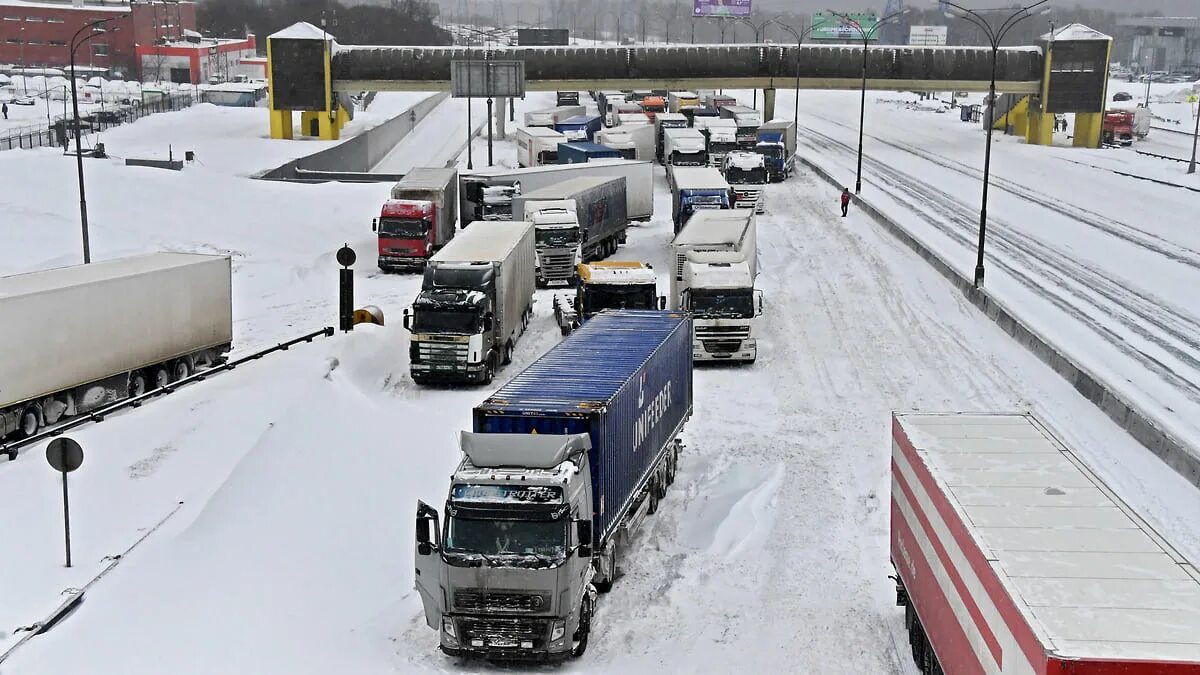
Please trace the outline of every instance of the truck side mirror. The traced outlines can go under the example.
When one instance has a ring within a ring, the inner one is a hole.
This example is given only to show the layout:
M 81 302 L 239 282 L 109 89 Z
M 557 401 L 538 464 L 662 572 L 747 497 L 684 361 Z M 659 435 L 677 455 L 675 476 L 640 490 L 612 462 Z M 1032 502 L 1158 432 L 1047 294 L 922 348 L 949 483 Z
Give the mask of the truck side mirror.
M 485 314 L 482 320 L 483 331 L 488 331 L 492 330 L 493 326 L 493 315 L 490 311 L 489 313 Z
M 592 524 L 590 520 L 576 520 L 578 547 L 578 554 L 582 557 L 591 558 L 593 553 L 592 548 Z
M 403 314 L 403 318 L 402 322 L 403 326 L 407 331 L 411 332 L 412 316 L 410 308 L 405 308 Z
M 759 316 L 763 314 L 763 306 L 764 298 L 763 291 L 759 290 L 755 290 L 755 306 L 756 316 Z
M 378 228 L 377 219 L 373 218 L 372 221 L 372 231 L 375 232 L 379 229 Z
M 418 502 L 418 506 L 415 523 L 415 534 L 418 554 L 423 556 L 430 555 L 437 547 L 433 532 L 436 531 L 439 519 L 436 511 L 422 502 Z

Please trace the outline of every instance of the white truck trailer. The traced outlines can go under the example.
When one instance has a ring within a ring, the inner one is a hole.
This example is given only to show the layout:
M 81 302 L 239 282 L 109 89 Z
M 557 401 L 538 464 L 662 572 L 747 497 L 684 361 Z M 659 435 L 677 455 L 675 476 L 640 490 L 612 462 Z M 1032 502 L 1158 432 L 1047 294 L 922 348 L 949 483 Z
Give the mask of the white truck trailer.
M 628 126 L 603 129 L 596 133 L 596 143 L 600 144 L 618 151 L 626 159 L 633 160 L 654 161 L 655 157 L 654 127 L 647 125 L 632 125 Z
M 668 128 L 663 130 L 663 163 L 678 166 L 704 166 L 708 163 L 705 137 L 693 128 Z
M 690 253 L 720 253 L 732 255 L 725 260 L 742 259 L 748 264 L 752 277 L 757 277 L 756 218 L 753 211 L 733 209 L 702 209 L 696 211 L 672 241 L 672 270 L 669 303 L 671 309 L 680 309 L 681 292 L 684 288 L 684 268 Z
M 411 332 L 410 372 L 414 382 L 470 382 L 489 383 L 500 366 L 511 362 L 513 352 L 531 317 L 534 288 L 535 250 L 533 224 L 521 221 L 499 221 L 468 229 L 460 234 L 430 259 L 425 269 L 422 287 L 411 308 L 404 311 L 404 327 Z
M 696 119 L 695 129 L 699 130 L 706 138 L 706 147 L 708 154 L 708 165 L 713 167 L 720 168 L 726 155 L 740 149 L 737 139 L 737 124 L 735 120 L 723 118 L 707 118 L 701 117 Z
M 648 221 L 653 213 L 653 191 L 652 162 L 615 159 L 594 160 L 584 163 L 512 169 L 506 168 L 494 168 L 460 173 L 460 217 L 463 227 L 477 220 L 492 219 L 511 219 L 512 200 L 519 193 L 531 192 L 570 179 L 583 176 L 625 177 L 626 181 L 626 214 L 630 221 Z M 520 190 L 512 189 L 519 184 Z
M 567 141 L 565 135 L 549 127 L 538 127 L 521 128 L 516 131 L 515 136 L 518 149 L 518 164 L 522 167 L 532 167 L 556 164 L 557 158 L 558 144 Z
M 33 435 L 41 428 L 168 384 L 222 362 L 232 343 L 231 272 L 229 256 L 158 253 L 0 278 L 0 372 L 0 441 Z
M 897 605 L 903 605 L 913 658 L 923 673 L 1031 673 L 1089 675 L 1195 675 L 1200 670 L 1200 573 L 1040 422 L 1027 414 L 967 413 L 902 413 L 891 416 L 890 556 L 896 572 Z
M 567 105 L 526 112 L 524 122 L 524 127 L 552 127 L 557 123 L 569 118 L 586 114 L 586 108 L 581 105 Z

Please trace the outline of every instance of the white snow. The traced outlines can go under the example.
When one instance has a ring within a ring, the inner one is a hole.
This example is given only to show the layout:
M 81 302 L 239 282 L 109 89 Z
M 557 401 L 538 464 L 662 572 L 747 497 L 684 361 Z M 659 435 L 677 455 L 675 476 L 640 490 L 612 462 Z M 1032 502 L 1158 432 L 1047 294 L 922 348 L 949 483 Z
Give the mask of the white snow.
M 278 31 L 268 36 L 269 38 L 294 39 L 327 40 L 331 37 L 328 33 L 321 28 L 319 28 L 310 23 L 301 21 Z
M 1051 36 L 1051 33 L 1046 33 L 1041 36 L 1040 40 L 1076 41 L 1099 40 L 1111 40 L 1111 37 L 1101 32 L 1079 23 L 1072 23 L 1055 30 Z
M 416 388 L 407 375 L 407 336 L 397 319 L 420 285 L 419 275 L 378 275 L 369 225 L 390 185 L 265 183 L 233 175 L 263 163 L 264 144 L 240 138 L 220 164 L 167 173 L 101 161 L 87 163 L 93 249 L 98 259 L 151 250 L 230 251 L 235 261 L 235 346 L 242 353 L 335 321 L 337 249 L 345 241 L 357 249 L 356 303 L 381 306 L 389 324 L 299 346 L 72 433 L 89 455 L 72 483 L 74 569 L 61 567 L 60 485 L 34 446 L 13 463 L 0 462 L 0 493 L 6 496 L 0 591 L 0 654 L 18 639 L 10 630 L 39 620 L 67 587 L 79 587 L 182 501 L 179 511 L 89 591 L 80 608 L 48 633 L 33 638 L 2 665 L 15 673 L 374 673 L 479 670 L 440 656 L 413 589 L 413 518 L 416 498 L 440 506 L 457 459 L 455 433 L 470 426 L 470 410 L 495 388 Z M 677 481 L 622 565 L 623 576 L 599 605 L 588 653 L 564 672 L 781 672 L 914 673 L 887 563 L 889 412 L 894 409 L 1033 410 L 1159 532 L 1193 560 L 1200 560 L 1200 494 L 977 311 L 928 266 L 856 210 L 838 218 L 837 192 L 800 166 L 790 181 L 769 186 L 768 212 L 759 218 L 760 286 L 767 296 L 758 363 L 750 367 L 696 369 L 696 402 Z M 2 274 L 77 261 L 79 246 L 72 157 L 31 151 L 0 153 Z M 613 260 L 638 260 L 669 271 L 670 201 L 663 170 L 655 168 L 656 216 L 635 228 Z M 500 379 L 513 375 L 561 338 L 551 316 L 551 291 L 539 291 L 530 330 Z M 1078 198 L 1080 176 L 1046 174 L 1063 162 L 1040 153 L 1026 160 L 1042 190 L 1063 203 Z M 953 137 L 938 116 L 897 112 L 901 133 Z M 181 147 L 207 135 L 200 117 L 177 116 Z M 1167 206 L 1152 206 L 1146 223 L 1183 239 L 1184 229 L 1160 222 Z M 515 145 L 498 143 L 495 161 L 515 166 Z M 996 168 L 1013 164 L 1008 143 L 999 146 Z M 1046 228 L 1069 230 L 1069 225 L 1035 212 Z M 867 119 L 876 122 L 894 113 L 873 105 Z M 474 139 L 476 166 L 484 164 L 484 139 Z

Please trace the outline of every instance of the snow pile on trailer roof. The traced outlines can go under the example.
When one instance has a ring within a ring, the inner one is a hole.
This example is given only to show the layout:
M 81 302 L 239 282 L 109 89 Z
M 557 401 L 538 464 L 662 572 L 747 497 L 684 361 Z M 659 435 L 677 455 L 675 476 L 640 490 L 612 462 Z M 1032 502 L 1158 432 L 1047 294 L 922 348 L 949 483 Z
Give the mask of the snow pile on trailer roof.
M 671 179 L 677 187 L 688 189 L 729 189 L 728 183 L 717 169 L 709 167 L 673 167 L 669 168 Z
M 440 263 L 469 263 L 504 260 L 510 251 L 520 244 L 526 233 L 533 227 L 532 223 L 524 221 L 489 221 L 462 231 L 430 259 Z
M 1143 521 L 1073 455 L 1028 415 L 897 414 L 903 433 L 990 564 L 1012 600 L 1051 655 L 1064 658 L 1200 661 L 1200 573 Z
M 82 265 L 71 266 L 5 277 L 0 277 L 0 297 L 10 297 L 35 294 L 62 288 L 91 284 L 113 279 L 133 276 L 190 265 L 227 256 L 181 253 L 153 253 Z
M 394 187 L 401 189 L 430 190 L 440 189 L 450 184 L 457 176 L 457 170 L 453 168 L 427 167 L 411 168 Z
M 763 155 L 752 152 L 731 152 L 726 155 L 728 163 L 735 168 L 742 170 L 752 170 L 764 167 L 764 162 Z
M 672 243 L 685 245 L 704 244 L 733 244 L 742 240 L 745 232 L 754 214 L 752 209 L 702 209 L 695 212 L 681 231 L 675 237 Z

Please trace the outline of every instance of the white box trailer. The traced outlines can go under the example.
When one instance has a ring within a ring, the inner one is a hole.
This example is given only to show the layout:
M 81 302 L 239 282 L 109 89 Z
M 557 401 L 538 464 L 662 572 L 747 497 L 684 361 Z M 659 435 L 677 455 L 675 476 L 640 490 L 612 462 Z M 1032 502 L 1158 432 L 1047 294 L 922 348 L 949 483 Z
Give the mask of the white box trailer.
M 652 163 L 613 158 L 593 160 L 583 163 L 511 169 L 497 168 L 460 173 L 460 219 L 464 227 L 475 221 L 485 219 L 485 187 L 510 187 L 520 183 L 521 192 L 531 192 L 573 178 L 584 176 L 624 177 L 626 181 L 626 214 L 630 221 L 648 221 L 653 214 L 654 201 Z M 511 220 L 511 209 L 507 216 Z M 511 208 L 511 198 L 508 203 Z
M 897 574 L 897 604 L 904 606 L 913 656 L 930 672 L 961 673 L 1178 675 L 1200 673 L 1200 573 L 1045 427 L 1030 415 L 985 413 L 903 414 L 892 415 L 890 555 Z
M 706 252 L 728 254 L 721 262 L 744 261 L 748 264 L 751 278 L 757 278 L 756 217 L 752 210 L 734 209 L 700 209 L 695 212 L 672 241 L 672 262 L 670 296 L 670 309 L 680 309 L 679 300 L 684 281 L 684 266 L 688 259 L 688 254 Z
M 533 167 L 557 163 L 557 156 L 558 144 L 567 141 L 566 136 L 560 132 L 548 127 L 518 128 L 514 136 L 518 147 L 518 164 L 522 167 Z
M 0 440 L 124 399 L 191 373 L 196 368 L 216 364 L 232 344 L 231 273 L 229 256 L 157 253 L 0 278 L 0 393 Z
M 649 161 L 655 161 L 655 127 L 648 125 L 628 125 L 620 127 L 603 129 L 596 134 L 596 143 L 609 147 L 620 152 L 625 159 Z
M 572 117 L 586 114 L 586 108 L 581 105 L 570 105 L 566 106 L 558 106 L 540 110 L 525 112 L 524 127 L 552 127 L 557 123 Z

